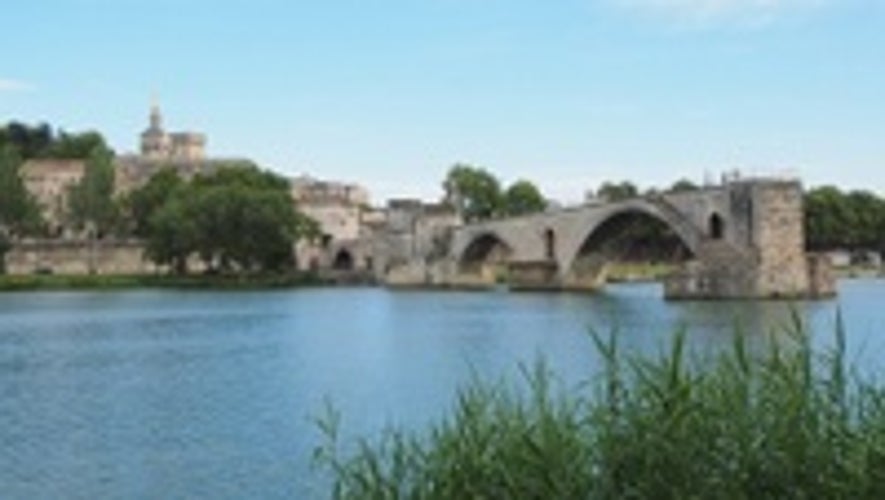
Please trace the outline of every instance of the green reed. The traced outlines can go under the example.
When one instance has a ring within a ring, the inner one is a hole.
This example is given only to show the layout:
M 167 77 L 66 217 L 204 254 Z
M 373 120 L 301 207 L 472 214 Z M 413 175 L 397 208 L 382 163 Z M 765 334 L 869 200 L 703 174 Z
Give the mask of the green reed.
M 805 328 L 796 317 L 789 329 L 787 342 L 771 341 L 764 353 L 750 353 L 740 332 L 735 333 L 733 347 L 700 363 L 686 355 L 684 331 L 675 335 L 668 351 L 655 359 L 620 354 L 616 335 L 591 337 L 605 364 L 599 378 L 575 390 L 563 392 L 543 362 L 524 372 L 525 388 L 474 382 L 459 391 L 451 413 L 420 434 L 390 429 L 381 438 L 350 443 L 339 443 L 339 417 L 333 410 L 317 420 L 326 440 L 315 452 L 316 462 L 332 475 L 332 498 L 416 499 L 597 498 L 679 499 L 695 498 L 885 498 L 885 389 L 851 374 L 845 363 L 845 332 L 837 326 L 835 347 L 826 353 L 812 353 Z

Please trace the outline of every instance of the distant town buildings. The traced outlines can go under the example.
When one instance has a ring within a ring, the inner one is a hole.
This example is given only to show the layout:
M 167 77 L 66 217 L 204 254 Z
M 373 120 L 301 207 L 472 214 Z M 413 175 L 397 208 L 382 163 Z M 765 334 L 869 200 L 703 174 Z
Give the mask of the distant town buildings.
M 411 199 L 393 200 L 384 208 L 372 208 L 369 192 L 362 186 L 352 183 L 324 180 L 302 175 L 289 180 L 292 201 L 299 211 L 317 222 L 319 233 L 316 237 L 299 241 L 295 248 L 296 265 L 299 269 L 330 273 L 333 277 L 378 276 L 412 261 L 415 255 L 435 255 L 445 248 L 453 227 L 462 222 L 451 200 L 430 204 Z M 184 178 L 213 171 L 223 164 L 251 163 L 244 159 L 222 159 L 208 157 L 206 150 L 207 139 L 203 133 L 189 132 L 167 133 L 163 127 L 163 117 L 158 104 L 152 104 L 147 128 L 139 134 L 139 153 L 118 155 L 114 158 L 116 193 L 122 194 L 142 186 L 160 169 L 171 168 Z M 52 238 L 61 238 L 55 243 L 41 244 L 39 252 L 29 250 L 15 269 L 86 269 L 77 253 L 61 244 L 66 241 L 75 246 L 78 234 L 67 227 L 68 194 L 71 188 L 82 180 L 87 165 L 84 160 L 41 159 L 27 161 L 21 169 L 26 187 L 34 195 L 41 207 Z M 111 259 L 125 263 L 122 268 L 137 271 L 143 259 L 137 257 L 137 250 L 128 243 L 122 251 L 125 256 Z
M 292 179 L 292 197 L 299 210 L 316 221 L 320 227 L 321 236 L 317 241 L 300 241 L 295 252 L 299 269 L 331 273 L 332 277 L 361 275 L 367 277 L 386 275 L 392 269 L 404 266 L 417 254 L 432 256 L 445 250 L 452 227 L 460 225 L 462 219 L 450 203 L 427 203 L 414 199 L 390 200 L 384 208 L 371 207 L 367 189 L 355 184 L 325 181 L 303 176 Z M 410 267 L 404 273 L 412 272 Z

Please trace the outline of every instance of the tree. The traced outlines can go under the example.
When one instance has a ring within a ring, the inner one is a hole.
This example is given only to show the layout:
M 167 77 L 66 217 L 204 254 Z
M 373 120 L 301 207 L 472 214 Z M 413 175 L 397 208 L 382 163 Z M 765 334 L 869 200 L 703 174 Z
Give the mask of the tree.
M 839 248 L 849 248 L 852 244 L 850 230 L 856 223 L 854 215 L 845 197 L 838 188 L 831 186 L 825 186 L 809 191 L 805 196 L 805 223 L 807 246 L 812 249 L 819 250 L 825 250 Z
M 881 226 L 881 220 L 883 216 L 883 201 L 869 191 L 851 191 L 846 196 L 846 202 L 853 216 L 854 224 L 849 230 L 849 239 L 854 249 L 869 249 L 877 247 L 880 239 L 878 230 Z
M 600 186 L 597 192 L 598 197 L 611 202 L 637 197 L 639 193 L 638 188 L 632 183 L 628 181 L 623 181 L 619 183 L 605 182 Z
M 170 265 L 176 274 L 185 274 L 187 270 L 187 260 L 196 248 L 197 236 L 197 227 L 195 221 L 194 204 L 183 190 L 166 200 L 163 205 L 150 215 L 150 228 L 146 242 L 145 255 L 154 262 L 160 265 Z
M 71 134 L 61 131 L 57 137 L 46 150 L 46 155 L 54 158 L 77 159 L 82 159 L 89 158 L 92 152 L 98 148 L 109 149 L 102 135 L 97 132 L 92 131 L 76 134 Z
M 20 175 L 21 159 L 12 145 L 0 145 L 0 273 L 5 273 L 5 255 L 12 247 L 12 241 L 15 237 L 36 232 L 42 229 L 43 223 L 39 208 L 32 195 L 28 192 Z
M 221 272 L 251 272 L 287 269 L 294 264 L 293 246 L 297 239 L 317 230 L 317 224 L 296 210 L 290 195 L 288 180 L 259 169 L 253 165 L 227 165 L 210 174 L 197 176 L 189 183 L 180 185 L 149 217 L 149 227 L 147 233 L 147 254 L 154 262 L 171 265 L 176 272 L 186 272 L 187 257 L 197 254 L 209 268 Z
M 93 131 L 71 134 L 61 131 L 56 135 L 48 124 L 44 123 L 34 126 L 13 121 L 0 128 L 0 147 L 8 145 L 14 147 L 23 160 L 38 158 L 87 159 L 95 148 L 99 147 L 107 149 L 107 144 L 103 137 L 100 133 Z
M 170 167 L 165 167 L 156 172 L 145 185 L 131 192 L 124 202 L 130 224 L 134 235 L 142 238 L 149 236 L 151 216 L 159 209 L 183 186 L 184 182 L 175 170 Z
M 43 225 L 39 207 L 32 195 L 28 192 L 20 175 L 20 170 L 22 162 L 14 147 L 10 145 L 0 146 L 0 234 L 7 238 L 38 232 Z
M 519 180 L 508 187 L 503 196 L 502 210 L 506 215 L 515 216 L 539 212 L 543 211 L 546 207 L 547 203 L 535 185 L 529 181 L 525 180 Z
M 866 191 L 853 191 L 846 193 L 834 186 L 824 186 L 808 191 L 804 197 L 805 217 L 805 230 L 807 245 L 810 249 L 819 250 L 845 249 L 852 250 L 870 249 L 885 250 L 885 200 L 873 193 Z
M 92 237 L 103 235 L 110 231 L 118 222 L 118 207 L 113 198 L 114 192 L 115 173 L 112 161 L 112 155 L 109 150 L 100 147 L 94 149 L 87 160 L 83 177 L 78 184 L 72 186 L 69 193 L 68 204 L 69 217 L 74 226 L 80 229 L 86 229 Z
M 262 170 L 255 164 L 247 161 L 223 163 L 210 173 L 197 175 L 193 180 L 194 185 L 200 187 L 227 186 L 236 184 L 257 189 L 269 189 L 289 193 L 290 185 L 288 180 L 269 171 Z
M 29 126 L 20 122 L 12 121 L 0 130 L 0 147 L 8 145 L 13 146 L 21 158 L 25 160 L 42 156 L 46 154 L 52 144 L 53 138 L 52 130 L 48 125 L 44 123 L 34 127 Z
M 697 191 L 699 189 L 698 185 L 687 179 L 683 178 L 676 181 L 667 191 L 671 193 L 676 193 Z
M 449 202 L 459 209 L 466 220 L 473 221 L 491 218 L 500 212 L 502 195 L 499 181 L 490 173 L 484 169 L 464 164 L 456 164 L 449 170 L 444 184 Z

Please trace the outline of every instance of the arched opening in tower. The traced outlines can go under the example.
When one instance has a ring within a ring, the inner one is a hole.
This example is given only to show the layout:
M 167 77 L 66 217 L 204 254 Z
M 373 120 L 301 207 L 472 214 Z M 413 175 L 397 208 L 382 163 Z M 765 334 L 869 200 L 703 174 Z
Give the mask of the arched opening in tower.
M 339 271 L 350 271 L 354 269 L 354 259 L 352 255 L 349 251 L 345 249 L 341 249 L 337 253 L 333 262 L 333 269 Z

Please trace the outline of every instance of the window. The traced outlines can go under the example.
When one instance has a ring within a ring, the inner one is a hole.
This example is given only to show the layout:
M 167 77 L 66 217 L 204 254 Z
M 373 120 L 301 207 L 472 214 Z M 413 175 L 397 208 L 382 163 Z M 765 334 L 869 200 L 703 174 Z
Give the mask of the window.
M 711 239 L 718 240 L 722 239 L 724 234 L 724 223 L 722 217 L 717 213 L 713 213 L 709 219 L 709 234 Z
M 544 231 L 545 254 L 545 258 L 549 260 L 555 259 L 555 232 L 549 228 Z

